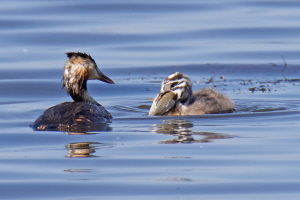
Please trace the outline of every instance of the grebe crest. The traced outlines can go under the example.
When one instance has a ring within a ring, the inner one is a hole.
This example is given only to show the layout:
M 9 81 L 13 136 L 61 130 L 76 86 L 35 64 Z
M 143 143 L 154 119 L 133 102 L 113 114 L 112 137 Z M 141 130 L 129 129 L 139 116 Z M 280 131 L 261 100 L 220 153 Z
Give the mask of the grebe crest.
M 96 124 L 109 122 L 112 117 L 110 113 L 100 104 L 90 96 L 87 90 L 87 80 L 97 79 L 107 83 L 113 84 L 114 82 L 100 71 L 94 59 L 89 54 L 78 52 L 67 52 L 68 59 L 69 58 L 64 67 L 63 80 L 63 86 L 75 102 L 65 102 L 49 108 L 33 123 L 32 127 L 37 130 L 67 130 L 70 128 L 75 128 L 85 126 L 90 126 Z
M 154 100 L 149 112 L 149 116 L 158 115 L 199 115 L 203 114 L 224 113 L 234 112 L 234 104 L 229 98 L 218 92 L 214 89 L 210 88 L 203 89 L 193 93 L 192 88 L 192 82 L 190 78 L 186 75 L 182 73 L 176 72 L 176 73 L 169 75 L 162 83 L 160 92 Z

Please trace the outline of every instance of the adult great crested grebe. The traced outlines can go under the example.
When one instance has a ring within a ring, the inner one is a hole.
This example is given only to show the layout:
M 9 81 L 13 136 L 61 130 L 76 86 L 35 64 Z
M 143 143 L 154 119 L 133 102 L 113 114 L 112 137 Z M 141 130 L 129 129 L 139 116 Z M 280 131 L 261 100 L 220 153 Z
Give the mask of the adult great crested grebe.
M 158 115 L 177 115 L 181 116 L 186 115 L 200 115 L 204 114 L 225 113 L 229 113 L 234 111 L 234 104 L 229 98 L 218 92 L 212 88 L 208 88 L 200 90 L 194 93 L 192 91 L 192 83 L 189 77 L 181 73 L 177 72 L 167 77 L 162 83 L 161 89 L 159 93 L 154 100 L 149 112 L 149 116 Z
M 33 128 L 37 130 L 53 130 L 68 129 L 74 127 L 80 127 L 109 122 L 112 117 L 110 113 L 100 104 L 90 96 L 87 90 L 87 80 L 97 79 L 107 83 L 113 84 L 114 82 L 100 71 L 94 59 L 89 54 L 78 52 L 68 52 L 67 55 L 69 59 L 65 64 L 63 78 L 63 87 L 65 87 L 67 92 L 75 102 L 65 102 L 49 108 L 39 117 L 36 120 L 32 125 Z

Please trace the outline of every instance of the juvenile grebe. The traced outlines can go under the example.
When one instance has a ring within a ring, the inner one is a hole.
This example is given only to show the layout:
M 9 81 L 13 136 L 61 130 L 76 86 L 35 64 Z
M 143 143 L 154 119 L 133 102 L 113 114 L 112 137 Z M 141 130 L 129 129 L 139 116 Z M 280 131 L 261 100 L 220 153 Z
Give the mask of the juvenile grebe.
M 229 113 L 234 111 L 234 103 L 227 97 L 213 89 L 212 88 L 202 89 L 194 93 L 192 91 L 192 83 L 189 77 L 181 73 L 177 72 L 167 77 L 162 83 L 161 89 L 159 93 L 154 100 L 149 113 L 150 116 L 157 115 L 197 115 L 219 113 Z
M 107 83 L 113 84 L 114 82 L 100 71 L 96 63 L 92 57 L 86 53 L 74 52 L 68 52 L 67 55 L 69 59 L 64 66 L 63 83 L 63 87 L 65 87 L 67 92 L 75 102 L 65 102 L 49 108 L 33 123 L 32 127 L 37 130 L 70 129 L 68 128 L 87 126 L 99 123 L 104 123 L 109 122 L 112 117 L 110 113 L 100 104 L 90 96 L 87 90 L 87 80 L 97 79 Z

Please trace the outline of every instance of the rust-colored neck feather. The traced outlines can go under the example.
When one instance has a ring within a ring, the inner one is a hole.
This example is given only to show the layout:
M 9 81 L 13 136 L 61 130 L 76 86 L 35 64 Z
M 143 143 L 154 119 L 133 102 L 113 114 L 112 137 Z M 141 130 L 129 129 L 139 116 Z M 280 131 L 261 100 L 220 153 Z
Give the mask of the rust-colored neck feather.
M 63 77 L 63 87 L 65 87 L 67 92 L 72 98 L 74 101 L 81 102 L 86 101 L 90 102 L 97 103 L 89 94 L 87 91 L 87 85 L 88 73 L 86 69 L 82 64 L 84 61 L 82 57 L 74 57 L 70 59 L 66 62 L 64 74 Z

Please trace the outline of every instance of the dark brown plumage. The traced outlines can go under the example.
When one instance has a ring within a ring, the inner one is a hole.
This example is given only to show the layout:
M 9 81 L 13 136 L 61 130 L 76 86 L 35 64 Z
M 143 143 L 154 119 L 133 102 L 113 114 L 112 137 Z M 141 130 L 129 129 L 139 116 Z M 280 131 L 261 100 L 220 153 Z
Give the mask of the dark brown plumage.
M 112 117 L 111 115 L 103 106 L 88 102 L 65 102 L 52 107 L 51 107 L 44 111 L 43 115 L 42 115 L 34 122 L 33 126 L 38 130 L 65 130 L 82 127 L 89 126 L 100 123 L 107 123 Z

